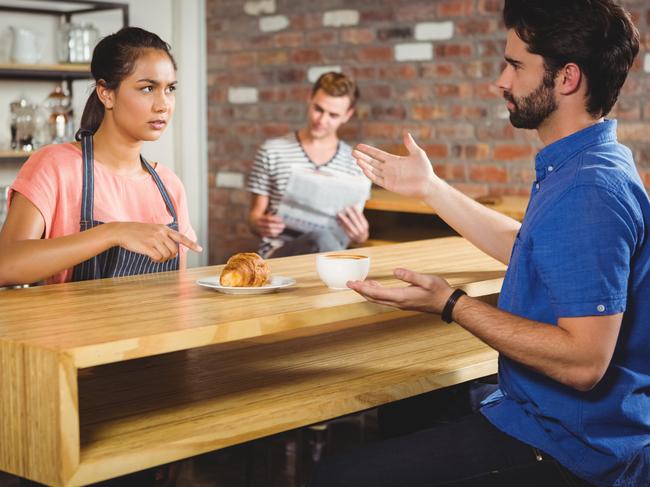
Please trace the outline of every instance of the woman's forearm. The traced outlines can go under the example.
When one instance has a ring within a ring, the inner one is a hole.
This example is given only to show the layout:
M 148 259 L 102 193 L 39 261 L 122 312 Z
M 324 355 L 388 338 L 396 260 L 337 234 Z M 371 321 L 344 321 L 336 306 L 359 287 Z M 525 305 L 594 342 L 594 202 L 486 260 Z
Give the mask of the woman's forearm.
M 110 222 L 80 233 L 67 236 L 49 239 L 32 239 L 4 242 L 0 254 L 0 286 L 31 283 L 39 281 L 70 268 L 116 245 Z

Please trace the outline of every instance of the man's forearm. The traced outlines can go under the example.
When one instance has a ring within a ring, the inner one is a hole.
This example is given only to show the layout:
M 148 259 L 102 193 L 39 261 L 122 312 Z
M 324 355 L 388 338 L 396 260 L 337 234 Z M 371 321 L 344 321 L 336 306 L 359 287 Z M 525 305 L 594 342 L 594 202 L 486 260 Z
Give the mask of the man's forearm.
M 434 209 L 443 220 L 462 236 L 487 254 L 506 264 L 508 263 L 517 233 L 521 225 L 519 222 L 496 211 L 486 207 L 452 187 L 441 179 L 437 179 L 430 192 L 425 198 L 425 202 Z
M 593 356 L 593 350 L 579 342 L 561 327 L 533 321 L 508 313 L 478 300 L 464 296 L 458 301 L 453 313 L 454 320 L 477 337 L 505 356 L 570 387 L 580 390 L 588 390 L 594 386 L 602 374 L 601 368 Z

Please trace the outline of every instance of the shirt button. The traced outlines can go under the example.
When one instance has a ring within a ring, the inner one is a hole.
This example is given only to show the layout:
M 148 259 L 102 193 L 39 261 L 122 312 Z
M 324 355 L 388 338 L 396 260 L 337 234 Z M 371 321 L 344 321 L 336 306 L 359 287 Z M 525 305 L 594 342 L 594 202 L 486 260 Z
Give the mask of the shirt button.
M 597 311 L 600 312 L 604 312 L 605 310 L 605 306 L 603 304 L 599 304 L 597 307 Z
M 548 168 L 547 168 L 549 172 L 553 171 L 554 167 L 552 166 L 548 166 Z
M 541 184 L 537 183 L 536 182 L 535 187 L 538 191 L 540 187 L 540 185 Z

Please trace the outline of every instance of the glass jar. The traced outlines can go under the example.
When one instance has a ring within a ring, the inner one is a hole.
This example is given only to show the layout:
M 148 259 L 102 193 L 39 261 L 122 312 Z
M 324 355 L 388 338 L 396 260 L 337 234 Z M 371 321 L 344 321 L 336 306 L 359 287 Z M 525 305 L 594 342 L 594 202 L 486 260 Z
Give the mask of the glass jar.
M 36 106 L 25 99 L 21 99 L 15 106 L 12 106 L 12 120 L 15 120 L 15 134 L 16 143 L 15 150 L 26 152 L 31 152 L 35 148 L 34 143 Z
M 56 143 L 60 143 L 69 140 L 70 136 L 68 132 L 69 123 L 71 115 L 71 99 L 62 86 L 57 86 L 48 96 L 44 103 L 45 108 L 49 111 L 48 123 L 51 142 Z
M 59 27 L 57 47 L 58 58 L 60 62 L 69 63 L 87 63 L 91 62 L 93 50 L 99 39 L 99 31 L 92 23 L 83 23 L 79 24 L 71 23 L 64 23 Z

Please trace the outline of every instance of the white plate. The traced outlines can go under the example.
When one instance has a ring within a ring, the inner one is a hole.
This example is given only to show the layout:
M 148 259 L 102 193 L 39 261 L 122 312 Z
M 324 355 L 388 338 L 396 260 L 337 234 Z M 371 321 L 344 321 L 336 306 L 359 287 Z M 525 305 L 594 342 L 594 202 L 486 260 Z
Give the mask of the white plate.
M 232 287 L 219 285 L 220 276 L 216 276 L 195 281 L 198 285 L 210 288 L 226 294 L 261 294 L 274 292 L 278 290 L 295 284 L 296 280 L 292 278 L 283 276 L 272 276 L 270 282 L 264 286 L 256 287 Z

